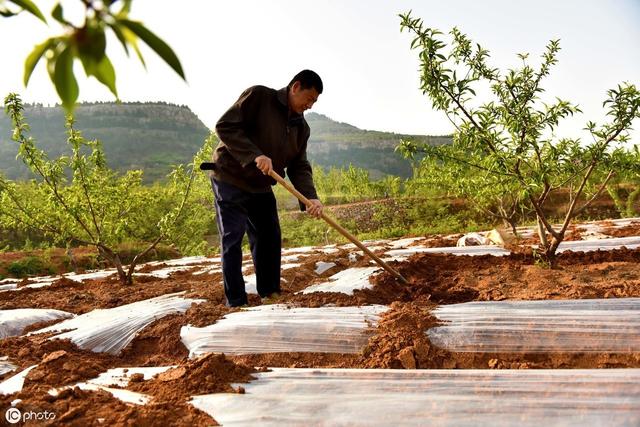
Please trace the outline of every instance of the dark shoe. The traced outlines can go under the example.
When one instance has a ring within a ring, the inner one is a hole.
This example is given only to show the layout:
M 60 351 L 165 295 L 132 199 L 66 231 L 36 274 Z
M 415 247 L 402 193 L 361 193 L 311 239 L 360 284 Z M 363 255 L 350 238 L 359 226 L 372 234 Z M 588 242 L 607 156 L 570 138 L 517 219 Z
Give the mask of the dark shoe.
M 274 292 L 263 298 L 262 299 L 262 304 L 273 304 L 277 302 L 280 299 L 281 295 L 279 292 Z
M 230 304 L 227 300 L 225 303 L 226 308 L 227 307 L 233 308 L 238 307 L 248 307 L 248 303 L 247 302 L 238 304 Z

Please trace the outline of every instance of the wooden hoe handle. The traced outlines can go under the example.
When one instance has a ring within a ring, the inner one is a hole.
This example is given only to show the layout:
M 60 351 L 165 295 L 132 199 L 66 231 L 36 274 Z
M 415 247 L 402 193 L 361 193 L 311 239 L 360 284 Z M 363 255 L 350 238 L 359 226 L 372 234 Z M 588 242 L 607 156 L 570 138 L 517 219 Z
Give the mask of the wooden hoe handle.
M 366 247 L 354 236 L 331 218 L 322 213 L 321 212 L 321 217 L 330 225 L 374 260 L 377 264 L 404 283 L 408 285 L 408 281 L 399 273 L 372 252 Z M 311 202 L 291 185 L 284 180 L 279 174 L 272 170 L 269 175 L 284 187 L 300 201 L 308 207 L 311 205 Z

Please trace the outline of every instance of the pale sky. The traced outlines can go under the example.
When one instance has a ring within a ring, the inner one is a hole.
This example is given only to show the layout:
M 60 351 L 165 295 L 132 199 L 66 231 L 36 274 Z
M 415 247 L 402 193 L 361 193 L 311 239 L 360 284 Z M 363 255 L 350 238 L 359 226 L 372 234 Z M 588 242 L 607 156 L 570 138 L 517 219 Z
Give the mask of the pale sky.
M 561 38 L 559 61 L 546 83 L 546 100 L 551 101 L 557 96 L 578 103 L 584 112 L 563 129 L 570 134 L 583 127 L 586 120 L 602 120 L 606 90 L 625 80 L 640 85 L 640 0 L 540 0 L 536 1 L 478 0 L 386 0 L 232 0 L 227 1 L 183 0 L 176 2 L 153 0 L 134 0 L 130 18 L 140 20 L 172 46 L 182 62 L 188 82 L 184 82 L 148 49 L 144 49 L 148 67 L 146 72 L 135 56 L 128 60 L 116 38 L 109 39 L 109 54 L 116 68 L 118 90 L 123 101 L 162 101 L 188 105 L 210 129 L 246 86 L 262 84 L 276 88 L 284 87 L 297 71 L 307 67 L 316 71 L 323 77 L 325 89 L 313 110 L 364 129 L 435 135 L 451 133 L 452 127 L 443 114 L 432 110 L 429 99 L 420 92 L 417 54 L 409 49 L 410 34 L 400 32 L 398 13 L 413 10 L 414 16 L 423 18 L 426 25 L 448 32 L 454 25 L 492 53 L 491 64 L 503 70 L 518 63 L 516 53 L 527 52 L 537 59 L 550 39 Z M 27 102 L 56 103 L 57 99 L 42 62 L 38 65 L 27 90 L 22 85 L 23 62 L 34 45 L 60 30 L 51 18 L 49 28 L 29 15 L 0 20 L 2 67 L 0 71 L 0 95 L 17 90 Z M 76 75 L 80 77 L 81 101 L 114 100 L 109 92 L 94 81 L 85 79 L 81 65 L 76 63 Z M 36 0 L 48 17 L 54 1 Z M 80 2 L 76 0 L 63 0 L 71 16 Z

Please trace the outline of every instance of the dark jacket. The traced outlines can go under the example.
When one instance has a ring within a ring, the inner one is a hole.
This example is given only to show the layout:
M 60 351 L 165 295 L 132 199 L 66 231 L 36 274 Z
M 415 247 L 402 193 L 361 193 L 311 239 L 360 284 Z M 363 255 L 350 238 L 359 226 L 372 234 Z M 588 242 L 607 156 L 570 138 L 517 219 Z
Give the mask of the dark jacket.
M 284 177 L 285 169 L 290 180 L 297 190 L 310 199 L 318 199 L 313 183 L 311 167 L 306 156 L 307 141 L 310 135 L 310 129 L 303 115 L 288 112 L 288 88 L 276 90 L 262 86 L 253 86 L 243 92 L 241 96 L 219 120 L 216 125 L 216 132 L 220 140 L 213 154 L 214 169 L 211 174 L 215 179 L 229 183 L 249 192 L 269 192 L 271 185 L 275 185 L 276 181 L 262 173 L 255 164 L 254 159 L 260 155 L 265 155 L 271 159 L 275 172 Z

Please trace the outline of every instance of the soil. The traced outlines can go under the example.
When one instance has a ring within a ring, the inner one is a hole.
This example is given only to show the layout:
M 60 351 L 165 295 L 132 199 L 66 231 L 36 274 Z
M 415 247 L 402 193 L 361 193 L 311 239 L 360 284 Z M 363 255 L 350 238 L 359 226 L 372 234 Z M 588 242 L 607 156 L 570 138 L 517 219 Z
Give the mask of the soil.
M 557 268 L 550 269 L 538 264 L 531 250 L 522 249 L 506 257 L 417 254 L 403 262 L 390 262 L 410 283 L 404 285 L 384 271 L 371 278 L 372 288 L 355 291 L 353 295 L 333 293 L 296 294 L 301 290 L 347 268 L 371 266 L 370 260 L 361 256 L 351 262 L 347 249 L 330 254 L 316 252 L 301 254 L 298 267 L 283 271 L 282 296 L 275 302 L 302 307 L 316 307 L 327 304 L 346 306 L 382 304 L 391 306 L 381 317 L 378 327 L 370 330 L 371 339 L 360 354 L 287 353 L 234 356 L 212 355 L 190 360 L 179 335 L 181 327 L 188 324 L 203 327 L 236 310 L 225 306 L 220 273 L 195 275 L 198 266 L 163 279 L 139 276 L 133 285 L 123 286 L 114 277 L 77 283 L 64 278 L 45 288 L 0 292 L 0 308 L 53 308 L 81 314 L 97 308 L 108 308 L 183 290 L 186 296 L 205 299 L 204 303 L 192 306 L 186 313 L 166 316 L 149 325 L 117 356 L 84 351 L 65 340 L 48 340 L 47 334 L 0 339 L 0 354 L 22 369 L 35 364 L 40 365 L 28 374 L 23 391 L 9 396 L 0 396 L 0 402 L 6 409 L 14 399 L 23 399 L 16 406 L 22 410 L 53 411 L 57 421 L 72 425 L 130 424 L 135 425 L 211 425 L 216 421 L 186 403 L 190 395 L 220 392 L 243 392 L 243 388 L 230 385 L 249 381 L 256 367 L 314 367 L 419 369 L 428 368 L 470 368 L 491 369 L 640 367 L 640 353 L 542 354 L 453 353 L 432 346 L 424 332 L 439 323 L 429 312 L 438 305 L 475 301 L 640 297 L 640 250 L 621 249 L 603 252 L 577 253 L 567 252 L 560 255 Z M 179 365 L 149 381 L 134 381 L 126 388 L 153 396 L 152 402 L 144 406 L 126 404 L 112 397 L 109 393 L 69 389 L 54 397 L 47 394 L 48 389 L 75 385 L 113 367 Z M 458 236 L 430 236 L 422 245 L 452 245 Z M 606 229 L 607 234 L 638 235 L 638 224 L 629 227 Z M 316 261 L 335 262 L 336 266 L 319 276 L 314 273 Z M 249 295 L 250 306 L 262 304 L 259 296 Z M 29 332 L 45 325 L 41 324 L 28 327 Z M 571 230 L 572 235 L 581 231 L 578 227 Z
M 196 395 L 226 392 L 238 392 L 229 384 L 234 383 L 246 383 L 252 379 L 251 373 L 256 372 L 256 369 L 232 361 L 222 354 L 208 354 L 193 360 L 186 360 L 176 367 L 155 376 L 153 380 L 138 382 L 131 382 L 127 389 L 153 396 L 156 402 L 183 402 Z
M 617 228 L 613 227 L 609 227 L 602 231 L 603 233 L 612 237 L 624 237 L 637 236 L 640 231 L 640 221 L 633 221 L 628 225 L 623 227 Z

